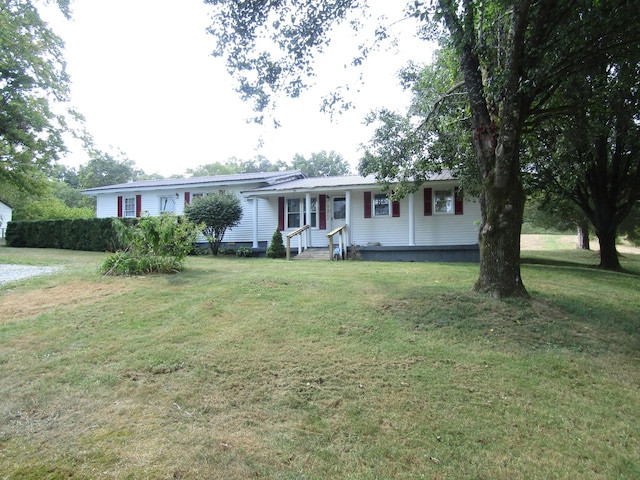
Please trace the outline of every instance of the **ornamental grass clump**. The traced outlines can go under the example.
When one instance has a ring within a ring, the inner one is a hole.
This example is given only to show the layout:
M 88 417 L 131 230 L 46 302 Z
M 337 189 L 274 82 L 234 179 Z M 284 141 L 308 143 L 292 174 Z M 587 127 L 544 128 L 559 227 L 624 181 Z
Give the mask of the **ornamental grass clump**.
M 192 249 L 200 228 L 182 217 L 178 217 L 173 214 L 165 213 L 158 217 L 143 217 L 137 225 L 130 226 L 119 220 L 114 220 L 114 228 L 118 235 L 121 245 L 125 245 L 124 249 L 116 252 L 108 257 L 103 263 L 100 270 L 104 275 L 134 275 L 154 273 L 176 273 L 182 270 L 186 258 Z

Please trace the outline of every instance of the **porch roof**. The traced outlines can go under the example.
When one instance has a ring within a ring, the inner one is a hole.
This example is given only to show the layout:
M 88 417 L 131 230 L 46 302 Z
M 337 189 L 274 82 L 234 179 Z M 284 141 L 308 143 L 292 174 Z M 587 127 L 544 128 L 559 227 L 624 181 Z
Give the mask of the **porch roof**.
M 338 190 L 371 188 L 378 184 L 374 175 L 363 176 L 357 175 L 349 175 L 347 176 L 315 177 L 309 178 L 301 178 L 268 186 L 260 187 L 244 191 L 242 193 L 249 196 L 257 196 L 267 194 L 298 193 L 311 192 L 320 190 L 325 191 L 334 191 Z M 451 180 L 455 179 L 449 170 L 444 170 L 439 173 L 435 173 L 430 176 L 429 181 L 436 181 Z

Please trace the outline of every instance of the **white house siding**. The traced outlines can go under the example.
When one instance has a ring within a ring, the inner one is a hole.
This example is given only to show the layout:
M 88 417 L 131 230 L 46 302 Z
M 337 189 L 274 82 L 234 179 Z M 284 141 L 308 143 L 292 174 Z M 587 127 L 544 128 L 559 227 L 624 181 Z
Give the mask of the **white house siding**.
M 117 194 L 103 194 L 97 195 L 96 206 L 96 217 L 101 218 L 117 217 Z
M 222 240 L 224 242 L 251 242 L 253 237 L 253 201 L 241 195 L 240 190 L 226 189 L 226 193 L 234 193 L 240 200 L 243 213 L 240 224 L 237 226 L 227 230 Z
M 0 238 L 4 238 L 8 222 L 12 221 L 12 208 L 0 201 Z
M 1 228 L 6 228 L 7 223 L 12 220 L 12 208 L 2 202 L 0 202 L 0 208 L 1 224 L 2 222 Z
M 277 198 L 266 199 L 264 198 L 258 198 L 259 205 L 258 210 L 258 240 L 270 242 L 273 235 L 278 226 L 278 207 Z
M 415 245 L 420 246 L 477 245 L 478 233 L 476 222 L 481 218 L 480 206 L 477 201 L 464 200 L 463 215 L 445 214 L 425 216 L 423 207 L 424 197 L 424 188 L 413 195 L 414 208 Z M 378 243 L 382 246 L 409 246 L 409 197 L 403 198 L 400 202 L 400 218 L 391 216 L 364 218 L 364 194 L 361 190 L 351 194 L 351 244 L 365 246 L 371 243 Z
M 400 200 L 400 217 L 384 216 L 377 217 L 373 215 L 369 218 L 364 218 L 364 191 L 354 191 L 351 196 L 351 218 L 350 233 L 351 243 L 355 245 L 366 245 L 371 242 L 377 242 L 384 246 L 405 246 L 409 244 L 408 232 L 409 228 L 408 201 L 407 198 Z M 372 196 L 380 192 L 371 189 Z

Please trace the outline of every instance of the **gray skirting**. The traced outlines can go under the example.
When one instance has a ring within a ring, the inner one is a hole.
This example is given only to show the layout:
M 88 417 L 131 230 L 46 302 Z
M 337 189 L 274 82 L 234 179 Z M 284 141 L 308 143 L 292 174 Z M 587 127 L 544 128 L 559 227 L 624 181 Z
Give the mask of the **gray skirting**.
M 396 261 L 419 262 L 479 262 L 479 245 L 470 245 L 434 246 L 353 246 L 349 248 L 351 254 L 365 261 Z

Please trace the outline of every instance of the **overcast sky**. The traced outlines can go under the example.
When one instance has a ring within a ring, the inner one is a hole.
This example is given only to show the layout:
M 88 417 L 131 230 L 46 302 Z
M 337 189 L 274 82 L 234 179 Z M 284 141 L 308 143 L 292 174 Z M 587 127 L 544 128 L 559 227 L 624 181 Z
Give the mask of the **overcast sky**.
M 410 97 L 398 86 L 397 71 L 410 59 L 425 62 L 431 59 L 427 44 L 415 42 L 415 28 L 405 21 L 394 29 L 403 37 L 401 52 L 394 49 L 378 53 L 367 62 L 361 71 L 343 66 L 354 55 L 350 48 L 357 45 L 347 28 L 320 60 L 316 88 L 296 100 L 280 99 L 275 114 L 283 126 L 278 129 L 247 124 L 246 119 L 252 115 L 250 104 L 243 103 L 233 89 L 234 84 L 220 59 L 211 57 L 215 39 L 204 31 L 210 23 L 209 7 L 199 0 L 75 0 L 72 5 L 73 17 L 70 22 L 51 10 L 44 13 L 52 28 L 65 42 L 67 68 L 72 80 L 72 103 L 87 119 L 86 125 L 100 149 L 119 148 L 144 171 L 163 175 L 184 174 L 186 169 L 213 162 L 223 162 L 232 156 L 246 160 L 262 154 L 271 161 L 290 161 L 297 152 L 305 156 L 322 150 L 339 152 L 355 169 L 361 154 L 360 145 L 371 138 L 373 130 L 363 125 L 363 118 L 372 109 L 383 106 L 404 109 Z M 321 97 L 344 80 L 353 87 L 349 97 L 358 107 L 333 119 L 319 112 Z M 386 11 L 395 8 L 389 15 L 391 21 L 400 18 L 404 2 L 375 0 Z M 63 163 L 73 167 L 87 162 L 84 153 L 76 146 Z M 365 83 L 363 87 L 358 86 L 357 79 L 361 72 Z

